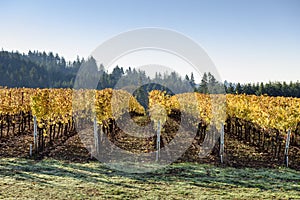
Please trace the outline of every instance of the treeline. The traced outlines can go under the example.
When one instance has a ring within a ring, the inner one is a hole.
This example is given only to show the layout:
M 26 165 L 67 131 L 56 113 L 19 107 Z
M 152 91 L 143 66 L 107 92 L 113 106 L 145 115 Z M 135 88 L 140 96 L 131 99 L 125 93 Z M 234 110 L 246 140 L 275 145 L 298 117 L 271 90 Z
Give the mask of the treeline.
M 214 76 L 210 73 L 204 73 L 200 83 L 196 83 L 193 74 L 187 75 L 183 78 L 175 72 L 167 73 L 156 73 L 154 77 L 150 78 L 145 72 L 134 68 L 129 68 L 125 70 L 117 65 L 110 73 L 106 71 L 104 65 L 98 65 L 95 59 L 91 57 L 87 59 L 77 57 L 76 61 L 67 61 L 62 57 L 57 54 L 35 51 L 30 51 L 26 54 L 17 52 L 10 52 L 2 50 L 0 53 L 0 86 L 12 88 L 12 87 L 45 88 L 73 88 L 78 70 L 84 64 L 87 68 L 87 75 L 91 80 L 96 78 L 98 82 L 97 89 L 110 88 L 125 88 L 134 92 L 135 96 L 147 102 L 147 92 L 156 89 L 166 90 L 169 94 L 195 91 L 203 93 L 224 93 L 258 95 L 280 96 L 291 97 L 300 97 L 300 82 L 275 82 L 250 84 L 232 83 L 226 81 L 223 83 L 218 82 Z M 82 86 L 86 81 L 86 77 L 82 80 Z M 137 88 L 135 87 L 140 85 L 144 86 Z M 77 76 L 77 81 L 80 80 Z
M 55 55 L 51 52 L 47 54 L 43 52 L 34 51 L 34 52 L 29 51 L 28 54 L 21 54 L 17 52 L 8 52 L 2 50 L 0 53 L 0 85 L 3 86 L 10 87 L 49 88 L 65 88 L 72 87 L 76 74 L 78 70 L 84 59 L 80 60 L 78 59 L 73 62 L 66 62 L 64 58 L 57 55 Z
M 226 93 L 237 94 L 260 95 L 277 96 L 292 97 L 296 97 L 300 98 L 300 82 L 298 81 L 296 82 L 288 82 L 290 83 L 284 82 L 272 82 L 264 83 L 248 84 L 244 84 L 236 83 L 238 84 L 229 83 L 225 82 L 224 85 Z
M 160 74 L 162 73 L 156 73 L 155 77 L 151 78 L 143 71 L 128 67 L 125 71 L 122 67 L 116 66 L 109 74 L 105 69 L 103 65 L 97 65 L 96 60 L 92 57 L 86 59 L 77 57 L 77 60 L 68 62 L 57 54 L 35 51 L 29 51 L 28 54 L 22 54 L 18 52 L 10 52 L 2 50 L 0 53 L 0 86 L 12 88 L 14 87 L 43 88 L 73 88 L 78 71 L 82 65 L 85 67 L 86 77 L 81 81 L 86 82 L 90 79 L 97 78 L 98 83 L 97 88 L 98 89 L 121 87 L 130 87 L 143 84 L 148 85 L 146 89 L 163 89 L 163 85 L 169 88 L 176 89 L 175 93 L 187 91 L 194 87 L 189 86 L 189 82 L 183 79 L 175 72 Z M 77 82 L 81 79 L 77 77 Z M 84 86 L 84 82 L 80 85 Z M 152 82 L 157 83 L 153 85 Z
M 294 82 L 278 82 L 280 81 L 264 83 L 263 82 L 259 83 L 248 83 L 244 84 L 238 83 L 233 83 L 226 81 L 222 84 L 216 80 L 214 76 L 208 72 L 209 73 L 204 73 L 200 84 L 195 86 L 195 91 L 202 93 L 219 93 L 236 94 L 259 95 L 277 96 L 292 97 L 296 97 L 300 98 L 300 81 Z M 215 88 L 221 88 L 220 92 Z

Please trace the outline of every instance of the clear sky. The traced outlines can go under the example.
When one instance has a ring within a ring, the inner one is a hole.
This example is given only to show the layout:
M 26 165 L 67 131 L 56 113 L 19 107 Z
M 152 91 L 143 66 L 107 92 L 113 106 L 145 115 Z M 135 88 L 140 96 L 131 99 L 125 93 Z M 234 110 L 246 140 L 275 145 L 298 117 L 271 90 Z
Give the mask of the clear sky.
M 170 29 L 180 32 L 191 38 L 203 47 L 214 62 L 222 79 L 234 82 L 283 81 L 295 81 L 300 80 L 300 0 L 233 0 L 221 1 L 209 0 L 205 1 L 197 0 L 124 0 L 90 1 L 86 0 L 70 1 L 55 0 L 50 1 L 36 0 L 19 1 L 13 0 L 0 0 L 0 48 L 7 50 L 16 50 L 27 53 L 29 50 L 52 51 L 63 56 L 68 60 L 74 60 L 77 56 L 86 57 L 101 43 L 115 35 L 128 30 L 145 27 L 158 27 Z

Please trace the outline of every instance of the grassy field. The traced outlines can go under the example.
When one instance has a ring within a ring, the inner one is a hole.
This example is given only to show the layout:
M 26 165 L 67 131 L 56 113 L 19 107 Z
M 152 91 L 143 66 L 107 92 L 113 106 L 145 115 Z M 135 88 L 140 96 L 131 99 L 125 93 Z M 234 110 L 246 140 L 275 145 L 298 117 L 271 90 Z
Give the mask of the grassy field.
M 217 167 L 209 165 L 202 165 L 190 163 L 174 164 L 164 169 L 154 173 L 140 174 L 127 174 L 109 169 L 98 162 L 83 163 L 71 163 L 48 159 L 37 162 L 31 160 L 21 159 L 12 159 L 6 158 L 0 160 L 0 199 L 91 199 L 173 199 L 264 199 L 268 198 L 281 199 L 300 199 L 300 172 L 285 168 L 271 169 L 260 169 L 248 168 L 242 169 Z

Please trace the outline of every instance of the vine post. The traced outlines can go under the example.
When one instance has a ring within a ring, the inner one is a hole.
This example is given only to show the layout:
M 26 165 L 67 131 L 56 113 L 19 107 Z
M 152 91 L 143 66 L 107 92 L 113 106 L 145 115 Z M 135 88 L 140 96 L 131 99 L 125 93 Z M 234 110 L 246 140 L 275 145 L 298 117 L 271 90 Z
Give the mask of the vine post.
M 156 162 L 159 161 L 160 155 L 160 141 L 161 129 L 161 125 L 160 120 L 158 120 L 157 125 L 157 135 L 156 150 L 157 148 L 156 155 Z
M 291 131 L 291 129 L 289 129 L 287 133 L 286 142 L 285 151 L 284 156 L 285 154 L 285 162 L 287 168 L 288 166 L 289 161 L 288 154 L 290 141 Z
M 219 151 L 220 155 L 220 160 L 222 164 L 223 162 L 223 160 L 224 156 L 223 158 L 224 152 L 224 124 L 222 123 L 221 127 L 220 142 L 220 153 Z
M 37 121 L 36 116 L 33 117 L 34 121 L 34 145 L 35 157 L 38 153 L 38 149 L 37 136 Z
M 94 143 L 97 155 L 99 154 L 99 141 L 98 128 L 96 116 L 94 118 Z

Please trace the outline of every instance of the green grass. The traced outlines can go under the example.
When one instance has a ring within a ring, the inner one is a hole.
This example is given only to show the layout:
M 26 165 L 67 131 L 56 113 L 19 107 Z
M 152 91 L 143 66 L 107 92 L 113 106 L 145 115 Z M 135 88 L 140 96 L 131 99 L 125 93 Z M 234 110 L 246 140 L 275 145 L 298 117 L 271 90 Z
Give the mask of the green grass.
M 244 169 L 226 168 L 188 163 L 178 164 L 171 165 L 164 169 L 154 173 L 140 174 L 128 174 L 112 170 L 97 162 L 85 163 L 86 164 L 74 163 L 68 163 L 49 159 L 38 162 L 22 159 L 0 159 L 0 199 L 6 198 L 11 199 L 102 199 L 211 199 L 290 199 L 300 198 L 300 172 L 285 168 L 271 169 L 256 169 L 248 168 Z

